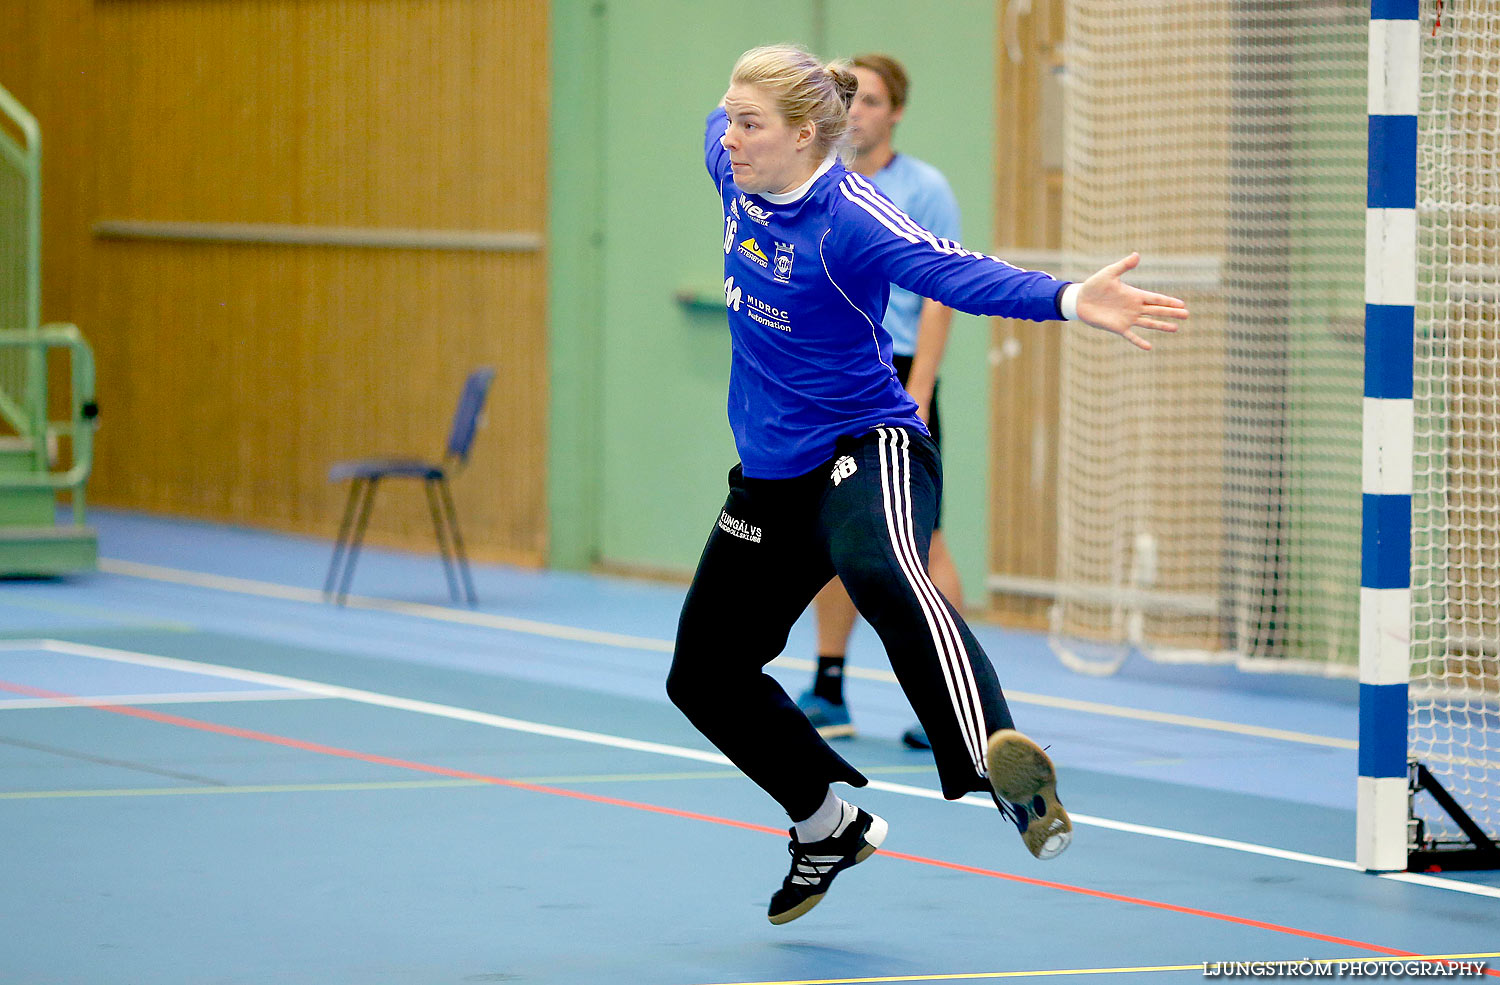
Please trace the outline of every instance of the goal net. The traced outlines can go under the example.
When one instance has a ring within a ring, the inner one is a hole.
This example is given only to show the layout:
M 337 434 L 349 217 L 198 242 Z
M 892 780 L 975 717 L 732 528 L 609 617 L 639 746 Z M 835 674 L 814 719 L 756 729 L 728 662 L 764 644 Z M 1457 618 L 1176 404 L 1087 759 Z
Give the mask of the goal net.
M 1359 661 L 1368 60 L 1371 8 L 1368 0 L 1067 0 L 1063 275 L 1076 279 L 1134 249 L 1145 257 L 1132 282 L 1188 298 L 1194 314 L 1188 328 L 1147 355 L 1086 327 L 1066 326 L 1060 411 L 1058 580 L 1049 638 L 1062 660 L 1080 671 L 1110 674 L 1131 654 L 1353 678 Z M 1409 749 L 1493 839 L 1500 834 L 1500 3 L 1467 1 L 1422 2 L 1418 141 Z M 1420 795 L 1413 804 L 1426 838 L 1459 837 L 1447 813 Z
M 1423 9 L 1417 169 L 1417 288 L 1415 317 L 1412 619 L 1409 748 L 1490 838 L 1500 838 L 1500 3 L 1448 2 L 1436 24 L 1436 10 Z M 1415 802 L 1427 836 L 1439 842 L 1464 840 L 1453 819 L 1421 796 Z
M 1131 282 L 1188 298 L 1194 315 L 1188 328 L 1147 355 L 1087 327 L 1069 326 L 1064 344 L 1059 475 L 1059 591 L 1052 613 L 1053 644 L 1065 661 L 1079 670 L 1110 673 L 1133 650 L 1160 659 L 1198 659 L 1353 676 L 1358 657 L 1364 212 L 1366 177 L 1365 71 L 1369 7 L 1364 3 L 1293 0 L 1068 0 L 1063 244 L 1078 278 L 1099 262 L 1139 249 L 1145 259 Z

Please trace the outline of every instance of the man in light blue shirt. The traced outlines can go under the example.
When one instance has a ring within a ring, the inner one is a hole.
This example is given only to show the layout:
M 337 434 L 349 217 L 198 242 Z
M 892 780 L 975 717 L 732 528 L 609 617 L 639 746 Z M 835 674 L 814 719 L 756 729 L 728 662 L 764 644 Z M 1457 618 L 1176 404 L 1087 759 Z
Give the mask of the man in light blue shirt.
M 910 84 L 902 64 L 885 54 L 866 54 L 853 58 L 853 69 L 860 85 L 850 109 L 850 135 L 855 155 L 848 170 L 864 175 L 911 218 L 943 240 L 961 241 L 959 209 L 948 182 L 936 168 L 914 157 L 894 152 L 893 131 L 903 116 Z M 953 309 L 892 284 L 883 326 L 892 336 L 895 368 L 933 438 L 940 445 L 940 417 L 937 404 L 938 370 L 948 339 Z M 797 702 L 825 739 L 855 734 L 842 689 L 845 654 L 857 613 L 843 585 L 836 578 L 816 597 L 818 664 L 813 686 Z M 957 610 L 962 608 L 961 581 L 943 535 L 940 513 L 932 541 L 929 568 L 932 580 Z M 911 746 L 927 748 L 926 735 L 918 724 L 902 737 Z

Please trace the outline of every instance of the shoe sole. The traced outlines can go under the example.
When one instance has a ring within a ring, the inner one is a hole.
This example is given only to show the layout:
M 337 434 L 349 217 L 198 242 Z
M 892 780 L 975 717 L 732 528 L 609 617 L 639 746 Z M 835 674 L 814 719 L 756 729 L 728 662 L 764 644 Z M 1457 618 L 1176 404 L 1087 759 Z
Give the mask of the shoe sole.
M 825 739 L 844 738 L 853 738 L 856 734 L 855 726 L 847 723 L 822 726 L 815 728 L 819 735 Z
M 865 845 L 856 854 L 853 861 L 840 872 L 867 859 L 876 852 L 888 833 L 888 823 L 877 815 L 871 815 L 872 822 L 864 837 Z M 768 916 L 769 922 L 775 925 L 781 925 L 792 921 L 807 913 L 823 899 L 827 892 L 807 898 L 793 908 L 778 914 Z
M 997 795 L 1007 802 L 1027 806 L 1028 826 L 1021 839 L 1034 857 L 1045 861 L 1060 854 L 1070 845 L 1072 834 L 1071 820 L 1057 797 L 1055 770 L 1049 756 L 1032 740 L 1016 730 L 1000 730 L 992 735 L 988 744 L 989 779 Z M 1039 796 L 1045 808 L 1038 813 L 1033 806 Z

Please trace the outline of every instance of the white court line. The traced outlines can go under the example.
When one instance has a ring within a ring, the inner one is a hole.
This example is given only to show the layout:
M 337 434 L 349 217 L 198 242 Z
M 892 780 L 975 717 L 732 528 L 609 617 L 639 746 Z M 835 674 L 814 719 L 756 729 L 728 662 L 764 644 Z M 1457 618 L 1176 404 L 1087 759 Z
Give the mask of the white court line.
M 587 629 L 434 605 L 352 595 L 347 597 L 346 608 L 387 612 L 570 641 L 670 654 L 673 649 L 672 641 Z M 1357 750 L 1357 740 L 1107 704 L 1006 689 L 1007 701 L 1132 720 L 1348 750 Z M 213 575 L 101 557 L 98 567 L 108 573 L 303 603 L 326 604 L 322 591 L 228 576 Z M 845 667 L 846 676 L 897 684 L 894 673 L 880 668 Z M 804 672 L 815 669 L 814 662 L 781 655 L 771 665 Z
M 350 595 L 345 598 L 344 608 L 382 611 L 571 641 L 666 653 L 672 653 L 672 642 L 653 638 L 586 629 L 435 605 Z M 110 573 L 202 588 L 208 588 L 283 600 L 325 605 L 327 601 L 321 591 L 235 577 L 207 574 L 100 557 L 99 569 Z
M 1172 713 L 1143 710 L 1109 704 L 1014 690 L 1006 688 L 1004 692 L 1008 702 L 1034 705 L 1160 724 L 1171 725 L 1348 750 L 1358 750 L 1357 740 L 1245 724 Z M 876 668 L 845 667 L 845 675 L 900 684 L 893 672 Z M 773 665 L 806 671 L 816 670 L 816 662 L 782 656 L 772 661 Z
M 279 688 L 302 690 L 310 694 L 417 713 L 509 730 L 720 765 L 733 765 L 719 753 L 522 720 L 469 709 L 245 669 L 64 641 L 39 639 L 20 641 L 0 641 L 0 649 L 37 649 L 123 663 L 216 676 Z M 1278 849 L 1272 847 L 1079 814 L 1069 814 L 1075 823 L 1144 836 L 1357 872 L 1365 871 L 1353 862 Z M 1500 888 L 1408 873 L 1371 873 L 1385 879 L 1500 899 Z M 940 791 L 871 779 L 869 789 L 932 800 L 943 800 Z M 989 799 L 972 794 L 955 802 L 994 810 Z
M 0 699 L 0 711 L 28 709 L 76 707 L 82 702 L 92 706 L 113 705 L 149 705 L 195 703 L 251 702 L 285 700 L 315 700 L 323 697 L 303 690 L 279 690 L 256 690 L 183 692 L 90 696 L 71 696 L 65 699 L 55 698 L 30 698 Z

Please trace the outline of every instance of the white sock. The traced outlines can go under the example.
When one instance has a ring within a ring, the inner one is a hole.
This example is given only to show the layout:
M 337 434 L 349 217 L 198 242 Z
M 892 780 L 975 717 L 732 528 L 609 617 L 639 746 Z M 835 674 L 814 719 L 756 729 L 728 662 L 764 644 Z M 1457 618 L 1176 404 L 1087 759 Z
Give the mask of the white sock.
M 794 828 L 798 841 L 803 844 L 819 841 L 835 836 L 842 832 L 855 817 L 858 811 L 854 806 L 842 800 L 830 789 L 821 806 L 809 817 L 801 821 L 794 821 Z

